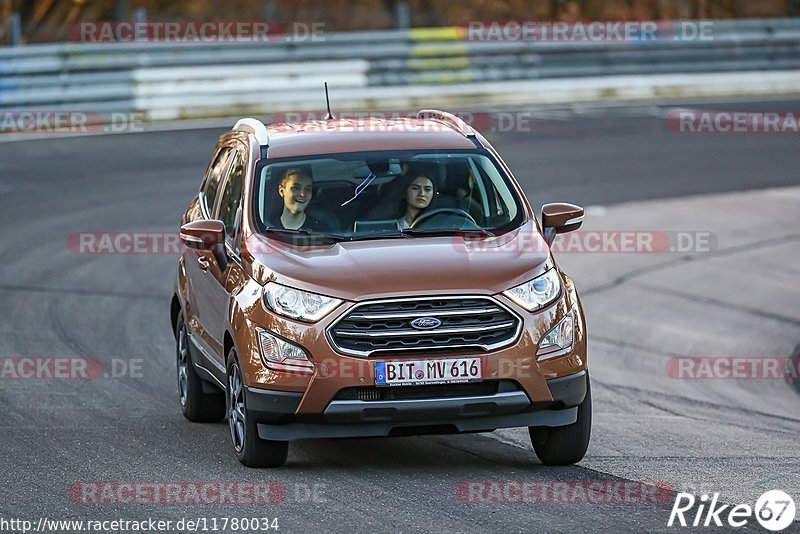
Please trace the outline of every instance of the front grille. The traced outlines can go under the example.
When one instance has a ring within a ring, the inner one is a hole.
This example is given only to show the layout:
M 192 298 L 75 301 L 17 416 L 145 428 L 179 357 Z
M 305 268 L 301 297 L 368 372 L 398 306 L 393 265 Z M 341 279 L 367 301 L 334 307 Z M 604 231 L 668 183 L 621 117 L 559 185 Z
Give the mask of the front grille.
M 346 354 L 361 356 L 369 356 L 375 353 L 396 353 L 400 351 L 449 351 L 476 348 L 492 350 L 510 343 L 517 335 L 521 326 L 521 320 L 503 305 L 488 297 L 432 297 L 371 301 L 354 306 L 348 313 L 329 328 L 329 335 L 334 348 Z M 429 329 L 417 329 L 410 324 L 418 318 L 433 318 L 442 322 L 439 326 Z
M 335 400 L 387 401 L 396 400 L 427 399 L 438 398 L 489 396 L 501 392 L 518 391 L 519 387 L 514 382 L 506 381 L 487 381 L 479 383 L 439 385 L 382 387 L 369 386 L 345 388 L 336 395 Z

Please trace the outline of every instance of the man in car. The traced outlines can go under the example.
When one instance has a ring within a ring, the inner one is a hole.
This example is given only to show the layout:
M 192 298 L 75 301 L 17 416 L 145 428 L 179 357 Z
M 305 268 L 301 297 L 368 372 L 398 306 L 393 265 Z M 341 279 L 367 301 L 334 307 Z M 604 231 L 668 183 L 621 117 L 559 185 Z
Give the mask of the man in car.
M 284 203 L 283 209 L 278 222 L 283 229 L 306 229 L 314 231 L 327 231 L 327 225 L 313 215 L 307 212 L 307 208 L 313 197 L 313 180 L 307 172 L 299 168 L 290 168 L 285 173 L 278 187 L 278 192 Z

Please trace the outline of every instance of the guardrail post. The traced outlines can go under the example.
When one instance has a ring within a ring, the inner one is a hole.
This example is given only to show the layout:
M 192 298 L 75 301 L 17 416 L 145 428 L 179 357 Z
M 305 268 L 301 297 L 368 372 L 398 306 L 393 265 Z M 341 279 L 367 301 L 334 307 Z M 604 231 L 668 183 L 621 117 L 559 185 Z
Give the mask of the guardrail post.
M 404 1 L 400 1 L 395 4 L 396 17 L 397 21 L 397 29 L 408 29 L 410 26 L 410 12 L 409 8 L 408 3 Z
M 21 21 L 19 13 L 15 12 L 10 15 L 9 22 L 9 44 L 12 46 L 17 46 L 21 44 Z
M 115 0 L 115 8 L 114 12 L 115 16 L 115 20 L 120 21 L 124 21 L 127 15 L 128 7 L 128 0 Z

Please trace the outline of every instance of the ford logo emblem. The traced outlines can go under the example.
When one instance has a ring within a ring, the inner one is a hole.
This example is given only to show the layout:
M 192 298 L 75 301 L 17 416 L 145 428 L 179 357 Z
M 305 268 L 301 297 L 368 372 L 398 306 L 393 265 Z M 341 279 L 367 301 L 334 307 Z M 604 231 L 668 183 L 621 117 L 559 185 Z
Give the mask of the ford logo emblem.
M 441 323 L 441 321 L 435 318 L 429 317 L 420 317 L 410 322 L 411 326 L 416 329 L 424 330 L 437 328 Z

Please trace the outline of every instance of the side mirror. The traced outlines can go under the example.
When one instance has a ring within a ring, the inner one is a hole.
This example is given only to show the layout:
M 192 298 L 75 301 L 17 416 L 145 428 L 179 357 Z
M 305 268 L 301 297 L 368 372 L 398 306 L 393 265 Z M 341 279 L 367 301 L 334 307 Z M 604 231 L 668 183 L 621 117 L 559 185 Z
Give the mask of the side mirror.
M 557 234 L 570 232 L 578 229 L 582 224 L 584 217 L 584 210 L 582 207 L 568 203 L 549 203 L 542 206 L 542 224 L 545 239 L 550 246 Z
M 186 247 L 194 249 L 210 251 L 216 255 L 224 253 L 225 235 L 225 227 L 223 222 L 219 220 L 200 220 L 182 225 L 180 231 L 180 237 L 182 242 Z

